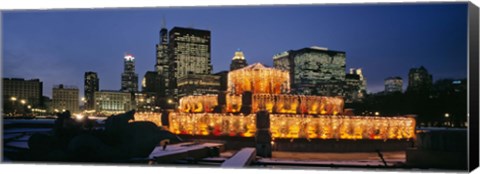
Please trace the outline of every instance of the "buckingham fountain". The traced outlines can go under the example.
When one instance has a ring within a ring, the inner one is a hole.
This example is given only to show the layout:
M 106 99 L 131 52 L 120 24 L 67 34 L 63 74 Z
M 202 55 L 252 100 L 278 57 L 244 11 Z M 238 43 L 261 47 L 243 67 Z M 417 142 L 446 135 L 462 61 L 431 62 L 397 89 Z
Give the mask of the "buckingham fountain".
M 162 114 L 149 113 L 137 114 L 135 120 L 151 120 L 165 127 L 170 131 L 180 136 L 184 135 L 200 139 L 204 137 L 233 138 L 254 138 L 258 149 L 258 145 L 268 148 L 272 147 L 277 141 L 277 149 L 291 150 L 296 148 L 305 149 L 301 146 L 283 146 L 279 143 L 284 142 L 291 144 L 304 142 L 308 144 L 324 144 L 334 142 L 345 142 L 360 145 L 359 143 L 368 144 L 374 142 L 380 147 L 392 142 L 400 142 L 405 144 L 415 138 L 415 118 L 411 116 L 358 116 L 344 113 L 344 102 L 343 97 L 296 95 L 290 94 L 290 77 L 288 72 L 273 68 L 266 67 L 258 63 L 228 73 L 228 90 L 215 95 L 188 96 L 182 97 L 179 101 L 179 106 L 176 111 Z M 341 146 L 332 144 L 330 148 Z

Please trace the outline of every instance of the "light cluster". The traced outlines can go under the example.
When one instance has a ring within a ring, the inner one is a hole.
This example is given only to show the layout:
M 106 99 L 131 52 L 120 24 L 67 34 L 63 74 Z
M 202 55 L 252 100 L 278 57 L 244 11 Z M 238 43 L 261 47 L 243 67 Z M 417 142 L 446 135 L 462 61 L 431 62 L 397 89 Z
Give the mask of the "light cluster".
M 387 140 L 390 139 L 410 139 L 415 137 L 415 119 L 410 117 L 384 117 L 362 116 L 343 116 L 325 115 L 321 116 L 292 114 L 270 114 L 270 129 L 273 138 L 283 138 L 336 139 L 359 139 Z M 243 115 L 224 114 L 214 113 L 170 113 L 170 131 L 177 134 L 200 135 L 227 136 L 231 136 L 252 137 L 255 133 L 255 114 Z

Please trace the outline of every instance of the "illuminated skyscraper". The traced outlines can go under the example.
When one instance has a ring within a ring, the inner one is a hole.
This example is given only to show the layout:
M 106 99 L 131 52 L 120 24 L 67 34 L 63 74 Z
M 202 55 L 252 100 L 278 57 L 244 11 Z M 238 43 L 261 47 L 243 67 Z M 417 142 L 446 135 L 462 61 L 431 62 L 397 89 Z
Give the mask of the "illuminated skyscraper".
M 242 68 L 247 66 L 248 65 L 243 53 L 239 48 L 235 53 L 233 59 L 232 57 L 232 61 L 230 65 L 230 71 Z
M 390 77 L 386 79 L 385 80 L 385 88 L 384 92 L 386 93 L 401 92 L 403 91 L 403 81 L 401 77 Z
M 344 95 L 345 99 L 345 103 L 349 103 L 362 100 L 366 94 L 366 78 L 363 76 L 362 69 L 358 68 L 359 69 L 351 68 L 348 74 L 346 74 L 345 81 L 346 84 L 344 90 L 345 88 L 345 93 Z
M 138 76 L 135 72 L 135 58 L 130 54 L 126 54 L 124 57 L 124 72 L 122 73 L 121 84 L 121 91 L 124 92 L 137 92 L 138 90 Z
M 85 108 L 86 110 L 90 110 L 94 109 L 95 105 L 94 100 L 94 93 L 99 90 L 99 79 L 96 72 L 85 72 L 84 83 L 84 90 L 85 104 Z
M 343 96 L 344 92 L 345 78 L 345 58 L 346 60 L 345 52 L 329 50 L 321 47 L 313 46 L 314 47 L 305 48 L 298 50 L 291 50 L 278 54 L 273 57 L 274 63 L 274 67 L 291 72 L 290 73 L 290 81 L 292 93 L 299 94 L 333 96 Z
M 210 91 L 211 86 L 219 86 L 217 85 L 209 84 L 212 82 L 207 82 L 203 83 L 202 81 L 215 78 L 211 74 L 212 69 L 211 60 L 211 52 L 210 31 L 188 28 L 174 27 L 169 33 L 168 56 L 169 54 L 169 81 L 168 88 L 169 86 L 171 96 L 176 99 L 180 96 L 201 92 Z M 205 89 L 201 89 L 203 88 L 201 84 L 207 84 Z M 190 87 L 195 80 L 195 87 Z
M 156 62 L 155 67 L 156 71 L 160 76 L 162 80 L 159 85 L 164 86 L 163 90 L 162 92 L 166 94 L 170 94 L 170 92 L 168 88 L 170 71 L 169 67 L 169 63 L 168 44 L 168 31 L 165 27 L 165 19 L 164 22 L 160 31 L 160 37 L 159 42 L 156 46 Z

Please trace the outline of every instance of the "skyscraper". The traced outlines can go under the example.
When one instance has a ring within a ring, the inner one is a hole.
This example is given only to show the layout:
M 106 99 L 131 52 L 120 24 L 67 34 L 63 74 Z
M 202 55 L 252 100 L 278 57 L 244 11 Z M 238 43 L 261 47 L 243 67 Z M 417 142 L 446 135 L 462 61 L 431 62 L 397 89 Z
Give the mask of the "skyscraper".
M 335 51 L 316 46 L 311 47 L 298 50 L 292 50 L 281 53 L 274 56 L 274 67 L 283 70 L 289 71 L 290 73 L 291 89 L 293 93 L 299 94 L 314 95 L 337 96 L 343 96 L 344 92 L 343 86 L 345 85 L 345 58 L 345 52 L 341 51 Z
M 345 88 L 345 93 L 344 95 L 345 99 L 345 103 L 351 103 L 357 101 L 361 101 L 364 97 L 366 94 L 366 79 L 363 75 L 362 71 L 360 68 L 356 69 L 355 68 L 351 68 L 348 74 L 346 74 L 345 81 L 346 84 L 344 90 Z
M 428 73 L 428 72 L 425 67 L 422 66 L 418 68 L 411 68 L 408 75 L 409 79 L 408 83 L 407 92 L 425 92 L 430 90 L 432 86 L 433 81 L 432 80 L 432 75 Z
M 390 77 L 386 79 L 385 78 L 384 85 L 385 83 L 385 88 L 384 92 L 386 93 L 401 92 L 403 91 L 402 86 L 403 88 L 403 81 L 401 77 Z
M 121 82 L 121 91 L 124 92 L 137 92 L 138 90 L 138 76 L 135 72 L 135 58 L 130 54 L 126 54 L 124 57 L 124 72 L 122 73 Z
M 219 86 L 208 83 L 205 88 L 209 88 L 204 90 L 201 85 L 201 81 L 210 79 L 212 69 L 211 60 L 211 52 L 210 31 L 190 28 L 174 27 L 169 33 L 168 56 L 169 54 L 169 82 L 168 86 L 170 90 L 170 95 L 177 100 L 179 96 L 189 95 L 197 92 L 194 91 L 210 91 L 211 86 Z M 198 85 L 192 89 L 190 82 L 195 81 Z M 188 89 L 183 89 L 184 87 Z
M 157 73 L 161 76 L 162 80 L 160 83 L 163 83 L 160 85 L 164 86 L 163 93 L 170 95 L 170 92 L 168 87 L 169 81 L 170 71 L 169 66 L 170 60 L 169 62 L 168 45 L 168 31 L 165 27 L 165 19 L 164 22 L 160 31 L 160 37 L 159 42 L 156 46 L 156 60 L 155 69 Z
M 232 57 L 232 61 L 230 65 L 230 71 L 242 68 L 247 66 L 248 65 L 243 53 L 239 48 L 235 53 L 233 59 Z
M 350 68 L 350 70 L 349 74 L 357 74 L 359 76 L 360 84 L 360 90 L 365 92 L 366 94 L 367 90 L 367 78 L 364 76 L 361 68 Z
M 95 108 L 94 97 L 95 92 L 99 90 L 99 79 L 96 72 L 85 72 L 84 81 L 84 89 L 85 105 L 85 109 L 88 110 L 92 110 Z
M 142 81 L 142 92 L 150 93 L 154 93 L 159 96 L 165 96 L 165 88 L 164 83 L 162 83 L 163 77 L 154 71 L 147 71 L 144 76 L 143 80 Z

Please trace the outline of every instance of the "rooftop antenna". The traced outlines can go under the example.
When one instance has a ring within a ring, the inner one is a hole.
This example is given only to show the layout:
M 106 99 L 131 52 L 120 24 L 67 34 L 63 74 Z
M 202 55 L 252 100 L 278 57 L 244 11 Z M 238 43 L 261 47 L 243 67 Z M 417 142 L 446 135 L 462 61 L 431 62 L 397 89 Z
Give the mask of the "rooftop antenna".
M 166 28 L 166 22 L 165 15 L 163 15 L 162 18 L 162 28 Z

